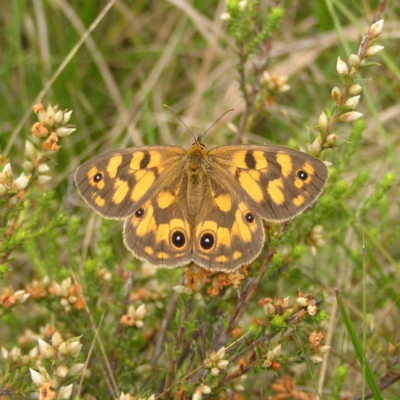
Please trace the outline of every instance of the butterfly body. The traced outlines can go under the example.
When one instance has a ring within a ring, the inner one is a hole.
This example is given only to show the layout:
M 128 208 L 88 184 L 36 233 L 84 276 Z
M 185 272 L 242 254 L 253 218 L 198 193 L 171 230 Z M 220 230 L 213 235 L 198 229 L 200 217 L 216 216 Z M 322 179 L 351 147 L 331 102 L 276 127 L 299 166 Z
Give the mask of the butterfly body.
M 124 243 L 136 257 L 158 267 L 176 267 L 192 262 L 209 270 L 231 272 L 256 258 L 262 249 L 264 241 L 263 220 L 272 223 L 290 220 L 310 206 L 320 195 L 328 177 L 328 170 L 324 163 L 309 155 L 294 150 L 273 146 L 247 145 L 220 146 L 206 151 L 200 136 L 189 150 L 171 146 L 146 146 L 119 150 L 98 156 L 79 167 L 74 178 L 81 196 L 97 213 L 108 219 L 124 219 Z

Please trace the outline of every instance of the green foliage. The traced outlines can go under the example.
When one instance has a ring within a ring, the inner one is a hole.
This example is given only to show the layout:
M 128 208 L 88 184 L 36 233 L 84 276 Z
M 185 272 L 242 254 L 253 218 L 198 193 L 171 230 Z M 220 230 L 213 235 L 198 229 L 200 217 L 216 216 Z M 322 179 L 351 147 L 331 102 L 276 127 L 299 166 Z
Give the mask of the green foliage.
M 12 2 L 2 9 L 0 65 L 2 72 L 2 130 L 0 144 L 0 397 L 27 398 L 40 389 L 31 379 L 29 368 L 38 370 L 37 337 L 50 343 L 56 328 L 67 342 L 81 340 L 80 356 L 44 360 L 42 366 L 53 380 L 62 369 L 87 362 L 87 372 L 65 377 L 63 385 L 74 383 L 74 398 L 123 398 L 121 392 L 148 399 L 152 394 L 164 399 L 215 398 L 232 393 L 245 399 L 276 396 L 278 392 L 290 399 L 290 385 L 307 397 L 312 390 L 323 398 L 338 399 L 344 391 L 359 397 L 371 387 L 376 398 L 398 399 L 399 384 L 394 378 L 385 390 L 385 378 L 399 375 L 398 291 L 399 281 L 398 120 L 396 105 L 400 103 L 393 81 L 399 77 L 400 56 L 390 35 L 400 15 L 396 2 L 386 4 L 384 33 L 370 43 L 386 46 L 382 56 L 366 57 L 358 68 L 352 68 L 347 59 L 358 52 L 359 41 L 353 30 L 365 36 L 375 4 L 336 2 L 297 2 L 278 6 L 259 0 L 228 0 L 223 11 L 217 2 L 152 3 L 141 1 L 113 3 L 99 24 L 95 24 L 87 41 L 74 52 L 54 81 L 53 74 L 105 7 L 103 3 L 43 1 L 39 8 L 28 2 Z M 266 246 L 248 268 L 230 276 L 199 271 L 194 267 L 155 271 L 130 255 L 122 243 L 121 222 L 100 219 L 80 200 L 73 182 L 74 169 L 84 160 L 119 147 L 161 144 L 189 146 L 193 138 L 163 104 L 169 105 L 193 132 L 203 132 L 227 110 L 233 108 L 205 136 L 207 147 L 240 142 L 279 145 L 304 149 L 332 164 L 327 188 L 314 206 L 287 224 L 266 227 Z M 71 120 L 77 131 L 47 143 L 58 151 L 43 150 L 46 139 L 31 135 L 37 118 L 31 110 L 40 92 L 45 111 L 49 103 L 73 110 Z M 360 84 L 360 103 L 355 106 L 350 88 Z M 342 295 L 338 317 L 333 289 L 338 287 Z M 346 63 L 349 72 L 338 71 L 338 56 Z M 350 123 L 340 118 L 350 113 Z M 8 162 L 13 175 L 6 174 Z M 352 111 L 364 114 L 360 120 Z

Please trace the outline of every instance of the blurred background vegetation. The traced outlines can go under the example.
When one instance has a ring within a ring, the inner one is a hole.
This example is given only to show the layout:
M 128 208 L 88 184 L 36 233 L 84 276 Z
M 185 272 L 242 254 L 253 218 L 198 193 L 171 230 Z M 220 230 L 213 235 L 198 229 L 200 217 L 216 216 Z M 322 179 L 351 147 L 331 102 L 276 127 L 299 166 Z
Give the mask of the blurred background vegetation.
M 122 244 L 120 223 L 102 220 L 84 205 L 73 184 L 73 172 L 83 161 L 109 150 L 146 144 L 170 144 L 188 148 L 194 139 L 182 124 L 163 104 L 170 106 L 195 134 L 206 131 L 226 110 L 233 108 L 204 136 L 206 147 L 239 142 L 282 145 L 310 151 L 320 114 L 333 112 L 332 88 L 343 86 L 335 67 L 339 56 L 346 62 L 368 30 L 380 2 L 371 0 L 350 2 L 343 0 L 310 1 L 300 0 L 247 2 L 257 6 L 256 23 L 263 27 L 274 9 L 283 11 L 276 28 L 244 61 L 239 58 L 235 33 L 221 15 L 227 11 L 225 1 L 159 1 L 125 0 L 88 2 L 60 0 L 2 1 L 0 20 L 0 170 L 10 161 L 15 178 L 25 171 L 27 139 L 40 149 L 42 143 L 29 132 L 37 118 L 31 109 L 40 97 L 46 109 L 49 103 L 73 111 L 71 122 L 77 131 L 60 140 L 58 152 L 45 151 L 42 159 L 50 168 L 35 171 L 25 192 L 0 198 L 1 289 L 3 294 L 0 309 L 0 397 L 5 398 L 33 398 L 41 386 L 33 383 L 27 367 L 37 370 L 37 354 L 27 355 L 40 338 L 48 341 L 57 329 L 65 340 L 81 336 L 82 352 L 42 362 L 48 374 L 62 383 L 56 391 L 74 381 L 74 396 L 84 399 L 122 398 L 122 392 L 144 399 L 172 388 L 159 398 L 274 398 L 315 399 L 353 399 L 361 398 L 364 372 L 359 365 L 334 296 L 338 288 L 377 381 L 386 399 L 398 399 L 400 390 L 399 343 L 400 232 L 399 191 L 400 54 L 398 50 L 400 3 L 388 1 L 381 16 L 386 23 L 377 43 L 386 49 L 371 60 L 380 63 L 361 70 L 357 77 L 366 79 L 358 109 L 365 117 L 353 124 L 338 123 L 333 130 L 338 138 L 334 149 L 323 150 L 321 158 L 332 164 L 329 184 L 315 208 L 294 220 L 278 240 L 279 227 L 271 232 L 278 253 L 268 261 L 268 249 L 248 269 L 249 276 L 236 288 L 230 286 L 211 298 L 206 284 L 196 295 L 177 293 L 172 287 L 183 284 L 182 269 L 152 271 L 133 258 Z M 325 314 L 290 325 L 286 320 L 280 327 L 266 309 L 267 299 L 293 313 L 298 290 L 316 297 Z M 243 97 L 243 89 L 250 90 L 257 81 L 252 73 L 264 63 L 269 75 L 286 79 L 290 89 L 265 92 L 248 110 Z M 269 269 L 240 319 L 232 327 L 228 323 L 237 309 L 238 297 L 267 261 Z M 309 363 L 309 334 L 314 330 L 324 332 L 323 345 L 332 346 L 322 363 Z M 230 363 L 217 376 L 201 366 L 210 354 L 223 346 L 227 347 L 243 336 L 224 356 Z M 126 327 L 120 320 L 130 305 L 137 309 L 144 323 Z M 6 307 L 7 289 L 12 293 L 25 289 L 31 296 L 10 307 Z M 58 367 L 65 364 L 69 368 L 87 362 L 84 374 L 63 377 Z M 84 299 L 85 305 L 74 307 L 71 297 Z M 45 292 L 36 298 L 34 288 Z M 275 359 L 273 368 L 265 361 Z M 85 33 L 94 21 L 89 37 Z

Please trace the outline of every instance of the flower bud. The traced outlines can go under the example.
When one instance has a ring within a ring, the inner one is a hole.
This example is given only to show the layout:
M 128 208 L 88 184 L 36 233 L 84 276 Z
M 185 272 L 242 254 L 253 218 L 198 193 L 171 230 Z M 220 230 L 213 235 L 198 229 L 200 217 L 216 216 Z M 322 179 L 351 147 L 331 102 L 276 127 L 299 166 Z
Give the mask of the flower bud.
M 353 95 L 358 95 L 360 94 L 362 90 L 362 86 L 358 84 L 354 84 L 350 86 L 349 90 L 349 94 L 355 96 Z
M 348 60 L 350 65 L 355 68 L 359 68 L 361 64 L 361 60 L 359 56 L 355 54 L 351 54 Z
M 334 87 L 331 92 L 331 95 L 333 99 L 337 102 L 340 100 L 341 96 L 341 91 L 338 87 Z
M 369 57 L 374 56 L 381 52 L 384 48 L 384 46 L 378 45 L 373 45 L 369 47 L 368 47 L 364 55 L 366 56 L 364 57 Z
M 31 378 L 33 382 L 37 387 L 41 387 L 46 381 L 43 375 L 38 372 L 37 371 L 30 368 L 29 369 L 31 377 Z
M 61 400 L 68 399 L 71 397 L 73 386 L 73 384 L 72 383 L 67 386 L 62 387 L 59 391 L 57 396 L 57 400 Z
M 49 344 L 43 340 L 39 338 L 38 341 L 38 346 L 40 354 L 46 359 L 55 359 L 56 357 L 56 352 L 54 348 Z
M 351 107 L 353 109 L 355 109 L 359 103 L 360 95 L 356 95 L 358 96 L 350 97 L 345 103 L 345 105 Z
M 347 123 L 350 123 L 355 121 L 363 117 L 363 113 L 358 112 L 354 111 L 353 111 L 343 114 L 339 117 L 339 121 Z
M 383 29 L 384 21 L 383 19 L 380 20 L 372 24 L 370 28 L 369 34 L 371 39 L 373 39 L 379 36 L 381 33 Z
M 327 130 L 329 121 L 328 120 L 327 116 L 325 112 L 322 112 L 319 117 L 318 121 L 318 125 L 325 133 Z
M 348 68 L 345 62 L 339 57 L 338 56 L 338 60 L 336 66 L 337 71 L 339 75 L 347 75 L 349 72 Z
M 332 134 L 328 135 L 326 139 L 326 143 L 330 146 L 332 146 L 337 142 L 337 138 L 338 139 L 336 134 Z

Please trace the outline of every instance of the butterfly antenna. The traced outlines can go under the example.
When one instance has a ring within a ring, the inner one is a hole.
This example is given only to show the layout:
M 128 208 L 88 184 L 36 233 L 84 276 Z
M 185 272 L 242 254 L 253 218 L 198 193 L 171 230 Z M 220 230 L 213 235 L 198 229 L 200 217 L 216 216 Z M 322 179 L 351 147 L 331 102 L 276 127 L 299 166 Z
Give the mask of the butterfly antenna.
M 195 136 L 189 128 L 185 123 L 177 114 L 171 107 L 165 104 L 162 105 L 167 108 L 172 112 L 174 113 L 174 114 L 177 118 L 186 128 L 190 133 L 196 142 L 196 138 Z
M 235 110 L 235 108 L 232 108 L 226 111 L 211 125 L 204 133 L 200 135 L 201 138 L 210 130 L 227 114 L 228 113 Z

